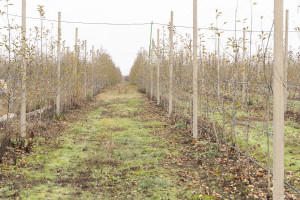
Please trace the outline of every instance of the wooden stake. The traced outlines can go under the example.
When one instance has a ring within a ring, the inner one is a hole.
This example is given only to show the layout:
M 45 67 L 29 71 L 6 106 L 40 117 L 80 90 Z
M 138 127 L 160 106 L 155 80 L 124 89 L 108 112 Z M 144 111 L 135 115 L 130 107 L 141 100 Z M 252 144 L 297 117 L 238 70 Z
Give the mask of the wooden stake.
M 161 104 L 160 103 L 160 46 L 159 48 L 160 44 L 159 33 L 159 29 L 157 29 L 157 105 Z
M 78 52 L 78 48 L 79 50 L 78 45 L 78 28 L 76 28 L 75 33 L 75 48 L 74 46 L 75 54 L 75 62 L 76 74 L 77 72 L 77 66 Z
M 92 96 L 94 96 L 94 44 L 92 47 L 92 78 L 91 76 L 92 82 L 92 86 L 91 84 L 92 92 Z
M 84 66 L 84 96 L 85 94 L 84 98 L 87 98 L 87 41 L 86 39 L 84 43 L 85 45 L 85 51 Z
M 218 80 L 216 81 L 218 81 L 217 90 L 218 100 L 220 97 L 220 36 L 218 36 L 218 44 L 217 42 L 218 47 L 217 45 L 218 51 L 217 49 L 218 53 L 216 58 L 217 60 L 217 76 Z
M 78 43 L 78 28 L 76 28 L 75 31 L 75 53 L 77 53 Z
M 274 82 L 274 90 L 273 121 L 274 134 L 273 147 L 273 200 L 284 200 L 284 93 L 284 68 L 283 45 L 283 0 L 274 0 Z
M 193 138 L 198 138 L 198 76 L 197 53 L 197 40 L 198 36 L 197 19 L 197 0 L 193 0 Z
M 151 51 L 150 56 L 150 98 L 152 101 L 154 94 L 154 73 L 153 58 L 154 45 L 154 41 L 152 38 L 152 47 L 150 51 Z
M 148 98 L 152 99 L 153 92 L 152 94 L 151 91 L 151 84 L 153 79 L 151 77 L 151 54 L 152 50 L 151 52 L 152 46 L 152 34 L 153 26 L 153 22 L 151 22 L 151 28 L 150 37 L 149 52 L 148 64 L 148 68 L 150 72 L 150 80 L 148 80 L 148 78 L 146 78 L 147 82 L 147 92 Z M 147 76 L 149 77 L 148 74 Z M 149 93 L 150 91 L 150 95 Z
M 57 51 L 57 58 L 58 62 L 57 71 L 57 77 L 58 85 L 56 101 L 56 115 L 59 116 L 61 112 L 60 110 L 61 94 L 61 82 L 60 78 L 61 70 L 61 12 L 59 12 L 58 15 L 58 34 Z
M 287 108 L 287 104 L 288 98 L 287 100 L 288 88 L 288 84 L 287 80 L 288 76 L 288 50 L 289 52 L 288 46 L 289 42 L 288 38 L 289 34 L 288 30 L 289 28 L 289 10 L 286 10 L 286 16 L 285 33 L 285 51 L 284 68 L 284 112 L 286 112 Z
M 77 76 L 79 70 L 78 69 L 77 60 L 78 62 L 78 28 L 76 28 L 75 31 L 75 39 L 74 54 L 74 66 L 75 76 Z M 72 102 L 74 106 L 74 102 L 77 101 L 78 93 L 79 93 L 78 88 L 77 81 L 76 79 L 74 80 L 76 84 L 75 88 L 76 86 L 75 96 L 73 95 L 74 98 Z
M 171 15 L 170 30 L 170 51 L 169 55 L 170 57 L 169 76 L 169 111 L 169 115 L 171 115 L 173 111 L 173 47 L 173 34 L 174 29 L 173 22 L 173 11 L 171 11 Z
M 243 78 L 242 89 L 242 102 L 245 103 L 246 99 L 246 83 L 245 85 L 246 79 L 246 64 L 245 60 L 246 56 L 245 38 L 245 34 L 246 30 L 244 27 L 243 32 L 243 47 L 242 68 L 243 71 L 242 72 L 243 76 L 242 74 Z
M 21 101 L 20 120 L 20 124 L 21 136 L 24 140 L 26 136 L 26 93 L 27 95 L 26 88 L 26 0 L 22 0 L 22 56 L 21 75 L 21 82 L 22 86 L 21 93 Z
M 260 45 L 258 45 L 257 54 L 257 63 L 258 61 L 257 68 L 257 76 L 259 79 L 261 68 L 260 70 L 261 65 L 260 67 L 261 61 L 261 56 L 260 58 L 262 49 Z

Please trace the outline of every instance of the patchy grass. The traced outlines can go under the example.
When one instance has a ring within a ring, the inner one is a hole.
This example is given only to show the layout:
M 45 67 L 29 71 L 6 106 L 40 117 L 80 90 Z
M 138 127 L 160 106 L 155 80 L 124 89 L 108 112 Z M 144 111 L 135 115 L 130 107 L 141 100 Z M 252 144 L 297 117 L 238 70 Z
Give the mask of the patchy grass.
M 99 95 L 98 100 L 102 102 L 102 106 L 86 115 L 82 119 L 69 124 L 69 128 L 59 137 L 47 144 L 36 146 L 31 156 L 18 161 L 19 165 L 8 167 L 2 174 L 12 177 L 0 191 L 0 197 L 4 199 L 19 197 L 23 199 L 138 199 L 188 199 L 193 197 L 192 190 L 199 192 L 199 188 L 193 187 L 185 182 L 181 182 L 177 172 L 185 169 L 175 167 L 166 166 L 165 160 L 181 155 L 174 145 L 170 145 L 169 141 L 163 140 L 159 137 L 164 134 L 164 128 L 168 123 L 158 119 L 154 113 L 147 113 L 140 94 L 135 89 L 128 85 L 127 93 L 122 92 L 121 85 L 110 89 L 106 93 Z
M 299 157 L 300 151 L 300 128 L 299 124 L 293 120 L 285 120 L 285 163 L 286 177 L 295 186 L 300 189 L 297 185 L 299 185 L 300 169 L 300 161 Z M 261 164 L 266 167 L 267 165 L 267 151 L 268 153 L 267 138 L 266 127 L 266 123 L 264 115 L 263 109 L 260 111 L 254 110 L 250 110 L 250 116 L 253 118 L 250 120 L 249 135 L 249 153 L 252 158 L 257 161 Z M 235 115 L 236 120 L 235 131 L 240 149 L 244 152 L 246 152 L 246 145 L 247 119 L 247 113 L 240 109 Z M 231 116 L 226 115 L 225 128 L 225 134 L 227 138 L 227 142 L 232 140 L 228 138 L 233 138 L 233 135 L 229 135 L 232 133 L 232 121 Z M 212 123 L 215 117 L 217 127 L 223 127 L 223 113 L 216 110 L 213 117 L 212 111 L 209 115 L 209 119 Z M 271 169 L 273 166 L 272 154 L 273 150 L 273 123 L 270 119 L 269 126 L 270 141 L 270 145 Z M 225 105 L 226 112 L 231 114 L 232 111 L 230 105 Z M 213 107 L 212 105 L 209 106 Z
M 2 166 L 0 173 L 1 177 L 0 184 L 0 199 L 99 199 L 103 200 L 124 199 L 162 200 L 169 199 L 264 199 L 266 195 L 266 181 L 259 168 L 251 167 L 253 183 L 249 185 L 244 169 L 238 169 L 236 155 L 229 151 L 231 159 L 227 160 L 226 146 L 221 146 L 219 153 L 216 142 L 207 140 L 197 141 L 190 137 L 190 126 L 184 121 L 175 121 L 171 118 L 166 117 L 166 113 L 147 100 L 142 94 L 137 93 L 135 87 L 123 84 L 112 87 L 97 97 L 99 107 L 89 112 L 80 115 L 68 125 L 67 129 L 58 137 L 41 145 L 36 145 L 31 156 L 18 159 L 16 166 Z M 251 143 L 259 139 L 264 144 L 264 135 L 260 136 L 258 131 L 250 137 Z M 244 138 L 244 126 L 237 126 L 236 130 L 239 138 Z M 288 125 L 293 128 L 286 130 L 293 132 L 299 126 L 291 121 Z M 221 115 L 216 114 L 216 120 L 222 120 Z M 257 146 L 251 146 L 254 151 Z M 298 167 L 290 165 L 291 169 Z M 267 148 L 261 145 L 260 149 Z M 246 145 L 240 142 L 241 146 Z

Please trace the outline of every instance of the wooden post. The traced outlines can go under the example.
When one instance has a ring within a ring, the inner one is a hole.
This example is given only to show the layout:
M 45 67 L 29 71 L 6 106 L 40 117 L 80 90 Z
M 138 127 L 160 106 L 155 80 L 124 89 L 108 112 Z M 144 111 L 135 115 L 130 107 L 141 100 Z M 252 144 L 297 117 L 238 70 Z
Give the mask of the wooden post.
M 218 50 L 217 50 L 218 52 L 216 60 L 217 58 L 217 80 L 218 78 L 217 83 L 218 81 L 217 85 L 218 83 L 217 87 L 217 91 L 218 99 L 220 98 L 220 36 L 218 36 L 218 41 L 217 45 L 219 46 L 217 46 Z
M 151 75 L 151 56 L 152 40 L 152 34 L 153 26 L 153 22 L 151 22 L 151 28 L 150 37 L 149 52 L 148 64 L 148 68 L 150 72 L 150 76 L 149 76 L 146 72 L 147 78 L 146 77 L 147 83 L 147 92 L 148 98 L 152 99 L 152 94 L 154 93 L 151 93 L 151 80 L 152 82 Z M 150 79 L 150 80 L 147 79 L 150 77 Z
M 92 86 L 91 84 L 92 92 L 92 98 L 94 95 L 94 44 L 92 47 L 92 68 L 91 66 L 92 70 L 92 78 L 91 76 L 92 82 Z
M 26 135 L 26 91 L 26 0 L 22 0 L 22 57 L 21 76 L 21 101 L 20 120 L 20 126 L 21 136 L 24 140 L 25 139 Z
M 284 68 L 283 45 L 283 0 L 274 0 L 274 72 L 274 90 L 273 121 L 274 134 L 273 145 L 273 200 L 284 200 L 284 93 Z
M 171 115 L 173 111 L 173 47 L 173 33 L 174 29 L 173 22 L 173 11 L 171 11 L 171 15 L 170 30 L 170 50 L 169 57 L 170 61 L 169 68 L 169 111 L 169 115 Z
M 77 54 L 78 40 L 78 28 L 76 28 L 75 31 L 75 51 Z
M 246 56 L 245 38 L 245 34 L 246 30 L 244 27 L 243 32 L 243 47 L 242 68 L 243 72 L 242 70 L 242 74 L 243 78 L 242 83 L 243 81 L 242 86 L 242 102 L 245 103 L 246 99 L 246 83 L 245 85 L 246 79 L 246 64 L 245 60 Z
M 199 53 L 200 69 L 199 67 L 200 73 L 199 72 L 200 76 L 200 80 L 201 80 L 200 84 L 199 99 L 199 119 L 201 123 L 202 117 L 202 107 L 203 109 L 202 102 L 203 104 L 202 99 L 202 94 L 204 83 L 204 76 L 205 75 L 201 74 L 204 67 L 203 66 L 203 61 L 202 48 L 201 50 L 202 46 L 202 34 L 200 34 L 199 39 Z M 202 135 L 202 130 L 200 127 L 199 132 L 199 134 Z
M 75 33 L 75 45 L 74 49 L 75 53 L 75 64 L 76 74 L 77 72 L 77 66 L 78 52 L 78 48 L 79 50 L 78 45 L 78 28 L 76 28 Z
M 85 45 L 85 51 L 84 66 L 84 96 L 85 94 L 84 98 L 87 98 L 87 41 L 86 39 L 84 43 Z
M 57 51 L 57 58 L 58 62 L 57 71 L 57 76 L 58 86 L 56 100 L 56 115 L 59 116 L 61 112 L 60 110 L 61 92 L 61 82 L 60 78 L 61 70 L 61 12 L 59 12 L 58 15 L 58 34 Z
M 159 48 L 160 44 L 159 33 L 159 29 L 157 29 L 157 105 L 161 104 L 160 103 L 160 46 Z
M 288 46 L 289 42 L 288 38 L 289 34 L 288 30 L 289 28 L 289 10 L 286 10 L 286 16 L 285 33 L 285 51 L 284 68 L 284 111 L 285 113 L 287 109 L 288 93 L 288 84 L 287 80 L 288 76 L 288 53 L 289 51 Z
M 100 76 L 95 76 L 97 77 L 93 77 L 95 78 L 95 83 L 96 93 L 97 95 L 100 91 L 100 84 L 99 79 L 98 77 Z M 100 55 L 100 51 L 98 48 L 96 51 L 96 55 L 95 66 L 98 66 L 99 65 L 99 61 L 98 59 Z M 100 73 L 99 70 L 99 68 L 97 72 L 96 70 L 96 73 Z M 95 68 L 94 69 L 95 71 Z
M 193 0 L 193 124 L 193 138 L 198 138 L 198 76 L 197 53 L 197 40 L 198 36 L 197 19 L 197 0 Z
M 154 73 L 153 58 L 154 42 L 153 38 L 151 41 L 152 43 L 152 47 L 150 51 L 151 52 L 150 55 L 150 62 L 149 60 L 150 64 L 150 100 L 152 100 L 154 95 Z
M 258 61 L 257 68 L 257 78 L 261 78 L 259 77 L 260 75 L 260 71 L 261 71 L 260 67 L 262 66 L 260 66 L 261 62 L 260 64 L 261 60 L 261 47 L 262 46 L 258 45 L 257 52 L 257 63 Z
M 74 66 L 75 76 L 76 78 L 77 77 L 78 71 L 77 59 L 78 59 L 77 55 L 78 49 L 78 28 L 76 28 L 75 31 L 75 39 L 74 54 Z M 78 86 L 77 79 L 75 78 L 74 83 L 75 81 L 75 86 L 76 90 L 75 91 L 75 95 L 73 95 L 73 99 L 74 98 L 72 102 L 74 106 L 74 102 L 77 101 L 78 93 Z
M 142 59 L 142 63 L 143 75 L 144 79 L 142 80 L 143 88 L 144 92 L 147 94 L 148 94 L 147 85 L 147 73 L 146 72 L 147 68 L 144 63 L 145 61 L 144 60 L 144 56 Z
M 2 117 L 2 96 L 0 96 L 0 117 Z M 0 84 L 1 84 L 1 83 L 0 82 Z

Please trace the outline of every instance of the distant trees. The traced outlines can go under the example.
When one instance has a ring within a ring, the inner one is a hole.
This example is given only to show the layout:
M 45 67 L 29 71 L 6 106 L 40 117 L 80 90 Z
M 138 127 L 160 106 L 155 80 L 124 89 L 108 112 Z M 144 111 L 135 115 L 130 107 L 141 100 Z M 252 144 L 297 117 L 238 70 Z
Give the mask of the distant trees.
M 137 54 L 137 56 L 131 69 L 130 74 L 129 80 L 131 84 L 137 85 L 142 88 L 144 86 L 147 74 L 149 75 L 149 69 L 147 66 L 148 60 L 147 55 L 148 57 L 148 53 L 143 49 L 141 49 Z
M 129 74 L 128 76 L 124 76 L 123 79 L 125 82 L 129 82 Z
M 116 67 L 111 57 L 108 53 L 104 52 L 101 52 L 96 59 L 96 63 L 98 63 L 101 65 L 97 66 L 96 65 L 96 69 L 98 67 L 101 73 L 100 72 L 100 77 L 102 84 L 111 85 L 118 83 L 122 81 L 122 75 L 120 69 Z
M 85 43 L 79 39 L 75 42 L 74 51 L 65 45 L 65 40 L 61 44 L 61 50 L 57 50 L 57 32 L 53 28 L 49 29 L 43 24 L 45 13 L 43 6 L 38 6 L 38 10 L 41 19 L 41 23 L 40 27 L 28 28 L 27 33 L 26 45 L 23 49 L 21 45 L 23 40 L 21 36 L 22 31 L 20 26 L 14 24 L 8 15 L 9 7 L 13 6 L 6 1 L 1 3 L 6 7 L 6 11 L 1 10 L 0 15 L 7 16 L 7 26 L 1 27 L 0 32 L 0 117 L 0 162 L 6 147 L 2 141 L 16 140 L 20 139 L 20 125 L 15 116 L 20 115 L 20 111 L 22 87 L 22 79 L 26 84 L 26 112 L 27 124 L 35 120 L 43 120 L 44 113 L 47 113 L 47 117 L 58 117 L 55 112 L 57 105 L 56 97 L 59 89 L 61 94 L 60 105 L 62 112 L 84 102 L 86 98 L 90 98 L 94 95 L 99 93 L 103 87 L 115 84 L 122 81 L 121 69 L 117 68 L 110 55 L 103 50 L 92 51 L 87 55 Z M 58 52 L 61 52 L 60 67 L 60 76 L 58 76 Z M 26 74 L 21 66 L 23 55 L 26 66 Z M 13 116 L 14 120 L 9 116 Z M 9 145 L 9 142 L 5 144 Z

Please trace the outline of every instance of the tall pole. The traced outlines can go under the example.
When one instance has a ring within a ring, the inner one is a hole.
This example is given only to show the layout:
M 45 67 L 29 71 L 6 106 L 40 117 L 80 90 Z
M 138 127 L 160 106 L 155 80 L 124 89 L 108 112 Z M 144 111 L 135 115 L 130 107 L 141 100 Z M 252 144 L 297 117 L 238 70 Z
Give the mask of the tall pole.
M 75 48 L 74 46 L 75 54 L 75 65 L 76 75 L 78 72 L 77 66 L 78 52 L 78 48 L 79 50 L 78 45 L 78 28 L 76 28 L 75 31 Z
M 84 65 L 84 96 L 85 94 L 84 98 L 87 98 L 87 40 L 85 40 L 85 50 Z
M 157 105 L 161 104 L 160 103 L 160 49 L 159 45 L 160 47 L 160 43 L 159 39 L 160 41 L 159 34 L 159 29 L 157 29 Z
M 152 84 L 153 77 L 151 77 L 151 71 L 152 73 L 151 66 L 151 57 L 152 41 L 152 34 L 153 26 L 153 22 L 151 22 L 151 27 L 150 38 L 149 51 L 148 66 L 148 67 L 150 71 L 150 80 L 148 81 L 148 78 L 147 81 L 147 95 L 149 95 L 148 97 L 150 97 L 151 100 L 152 98 L 152 93 L 153 95 L 152 86 L 151 88 Z M 150 94 L 149 94 L 149 90 L 150 90 Z M 149 75 L 146 76 L 149 77 Z M 149 83 L 150 85 L 148 85 Z M 148 87 L 150 86 L 150 88 Z M 150 84 L 149 82 L 150 81 Z
M 246 100 L 246 88 L 245 90 L 246 86 L 245 84 L 246 78 L 246 67 L 245 63 L 246 64 L 245 60 L 246 56 L 245 38 L 245 34 L 246 30 L 244 27 L 243 32 L 243 54 L 242 63 L 242 67 L 243 73 L 242 71 L 243 77 L 242 92 L 242 102 L 244 103 Z
M 21 91 L 21 101 L 20 120 L 20 125 L 21 137 L 24 139 L 26 136 L 26 0 L 22 0 L 22 57 L 21 76 L 21 82 L 22 86 Z
M 285 51 L 284 68 L 284 112 L 286 112 L 287 108 L 287 103 L 288 85 L 287 79 L 288 75 L 288 53 L 289 51 L 288 46 L 289 42 L 288 38 L 289 34 L 288 30 L 289 28 L 289 10 L 286 10 L 286 15 L 285 32 Z
M 217 58 L 217 80 L 218 78 L 217 82 L 218 80 L 217 86 L 217 90 L 218 100 L 220 97 L 220 36 L 218 36 L 217 47 L 217 55 L 216 60 Z
M 151 78 L 150 87 L 150 98 L 152 101 L 154 94 L 154 73 L 153 58 L 154 45 L 154 41 L 152 38 L 152 46 L 151 50 L 150 63 L 150 80 Z
M 193 0 L 193 138 L 198 138 L 198 75 L 197 56 L 197 40 L 198 36 L 197 19 L 197 0 Z
M 78 67 L 77 63 L 78 55 L 77 57 L 78 53 L 78 28 L 76 28 L 75 31 L 75 39 L 74 54 L 74 63 L 75 77 L 76 77 L 77 77 L 78 71 Z M 75 98 L 73 100 L 73 104 L 76 100 L 77 102 L 78 92 L 78 85 L 77 85 L 78 83 L 76 78 L 75 79 L 75 81 L 74 79 L 76 85 L 75 86 L 76 90 L 75 91 Z
M 92 47 L 92 68 L 91 66 L 92 70 L 92 79 L 91 77 L 92 81 L 92 86 L 91 84 L 92 92 L 92 96 L 94 96 L 94 44 Z
M 173 33 L 174 29 L 173 22 L 173 11 L 171 11 L 171 15 L 170 30 L 170 51 L 169 56 L 170 61 L 169 72 L 169 111 L 169 115 L 171 115 L 173 111 L 173 47 Z
M 274 90 L 273 121 L 274 130 L 273 151 L 273 200 L 284 200 L 284 94 L 284 68 L 283 45 L 283 0 L 274 0 L 274 81 Z
M 60 111 L 61 87 L 61 82 L 60 78 L 61 70 L 61 12 L 59 12 L 58 15 L 58 34 L 57 51 L 57 57 L 58 61 L 57 72 L 58 85 L 56 101 L 56 115 L 58 116 L 60 115 Z

